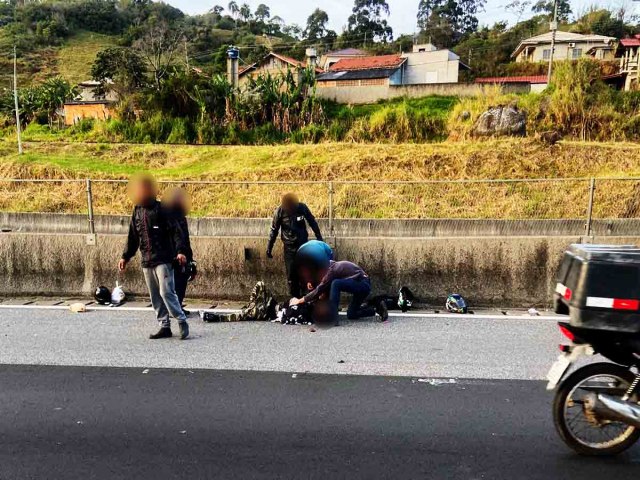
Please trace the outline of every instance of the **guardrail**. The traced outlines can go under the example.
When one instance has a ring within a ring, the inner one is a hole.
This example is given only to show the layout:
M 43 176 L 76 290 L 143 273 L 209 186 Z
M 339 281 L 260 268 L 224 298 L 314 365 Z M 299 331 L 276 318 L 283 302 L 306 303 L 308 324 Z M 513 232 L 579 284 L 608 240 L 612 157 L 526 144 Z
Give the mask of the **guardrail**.
M 159 186 L 161 196 L 171 188 L 183 188 L 189 193 L 193 206 L 192 215 L 199 217 L 238 218 L 269 218 L 285 192 L 294 192 L 308 205 L 318 218 L 326 219 L 331 233 L 336 234 L 335 222 L 346 220 L 399 220 L 419 223 L 422 229 L 427 221 L 433 221 L 436 228 L 455 230 L 476 221 L 493 221 L 502 226 L 529 223 L 528 231 L 535 231 L 536 222 L 565 234 L 593 236 L 595 227 L 607 228 L 605 224 L 625 222 L 640 218 L 640 178 L 617 177 L 613 178 L 502 179 L 480 180 L 382 181 L 235 181 L 231 182 L 203 181 L 160 181 Z M 130 213 L 132 206 L 128 200 L 126 180 L 94 179 L 0 179 L 0 212 L 82 213 L 87 215 L 89 233 L 95 233 L 95 215 L 117 214 L 124 215 Z

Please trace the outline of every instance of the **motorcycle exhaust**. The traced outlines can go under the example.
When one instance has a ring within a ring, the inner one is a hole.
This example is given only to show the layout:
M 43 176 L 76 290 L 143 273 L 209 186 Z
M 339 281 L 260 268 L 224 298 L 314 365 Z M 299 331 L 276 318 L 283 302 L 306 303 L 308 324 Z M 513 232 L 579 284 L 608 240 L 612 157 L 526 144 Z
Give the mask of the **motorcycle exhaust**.
M 640 405 L 634 403 L 621 400 L 621 399 L 604 394 L 589 393 L 584 399 L 584 406 L 587 411 L 596 415 L 597 418 L 622 422 L 635 427 L 640 428 Z

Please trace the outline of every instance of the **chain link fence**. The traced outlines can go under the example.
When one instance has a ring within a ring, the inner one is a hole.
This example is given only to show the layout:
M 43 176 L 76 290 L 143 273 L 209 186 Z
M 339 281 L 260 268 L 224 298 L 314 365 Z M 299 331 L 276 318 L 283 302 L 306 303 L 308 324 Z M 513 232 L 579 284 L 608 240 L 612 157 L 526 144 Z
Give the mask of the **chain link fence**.
M 405 235 L 412 231 L 427 235 L 435 233 L 457 235 L 483 234 L 472 226 L 485 225 L 484 234 L 558 234 L 577 235 L 608 234 L 637 234 L 636 227 L 640 228 L 640 178 L 570 178 L 564 179 L 434 181 L 407 182 L 343 181 L 317 182 L 240 182 L 168 181 L 159 183 L 160 195 L 175 187 L 187 190 L 192 203 L 192 216 L 222 218 L 270 218 L 284 193 L 295 192 L 311 209 L 318 218 L 326 219 L 332 234 L 340 235 L 340 225 L 349 222 L 402 220 L 404 227 L 398 234 Z M 0 179 L 0 211 L 86 214 L 93 232 L 93 215 L 128 215 L 132 209 L 125 180 L 56 179 L 44 180 L 18 179 Z

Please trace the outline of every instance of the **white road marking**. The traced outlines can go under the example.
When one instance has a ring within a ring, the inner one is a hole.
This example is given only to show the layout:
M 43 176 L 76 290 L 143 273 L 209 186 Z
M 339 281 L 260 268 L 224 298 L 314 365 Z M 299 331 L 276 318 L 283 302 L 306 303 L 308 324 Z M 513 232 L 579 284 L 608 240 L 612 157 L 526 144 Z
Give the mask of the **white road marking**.
M 558 321 L 569 318 L 567 317 L 552 315 L 542 315 L 532 316 L 527 314 L 515 315 L 479 314 L 466 314 L 454 315 L 446 313 L 394 312 L 389 312 L 389 317 L 394 318 L 448 318 L 453 316 L 468 319 L 529 319 Z M 140 312 L 150 312 L 154 310 L 150 307 L 130 307 L 124 306 L 114 307 L 98 305 L 86 305 L 86 312 L 95 311 Z M 15 310 L 65 310 L 69 311 L 69 305 L 4 305 L 0 304 L 0 309 Z M 241 313 L 241 309 L 227 309 L 217 308 L 215 309 L 194 309 L 193 312 L 198 311 L 213 312 L 223 314 Z M 340 315 L 345 316 L 347 312 L 341 312 Z

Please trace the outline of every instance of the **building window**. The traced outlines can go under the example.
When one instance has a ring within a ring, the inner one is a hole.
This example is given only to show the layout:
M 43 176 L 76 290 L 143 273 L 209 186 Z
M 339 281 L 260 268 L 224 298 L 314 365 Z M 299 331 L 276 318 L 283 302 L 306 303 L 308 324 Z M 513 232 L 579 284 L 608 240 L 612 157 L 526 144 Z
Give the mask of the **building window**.
M 551 57 L 551 49 L 544 49 L 543 52 L 543 60 L 549 60 Z
M 574 48 L 572 51 L 572 59 L 578 59 L 582 57 L 582 54 L 583 50 L 579 48 Z

